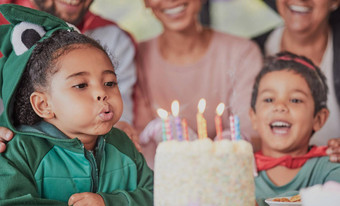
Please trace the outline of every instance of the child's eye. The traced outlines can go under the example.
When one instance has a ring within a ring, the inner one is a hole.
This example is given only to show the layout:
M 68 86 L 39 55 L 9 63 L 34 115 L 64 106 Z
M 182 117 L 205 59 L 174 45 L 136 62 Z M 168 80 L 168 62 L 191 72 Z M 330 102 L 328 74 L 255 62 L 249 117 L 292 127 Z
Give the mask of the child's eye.
M 73 86 L 73 87 L 78 89 L 82 89 L 88 86 L 87 85 L 86 83 L 81 83 L 83 84 L 78 84 Z
M 264 102 L 269 103 L 273 102 L 273 99 L 271 98 L 266 98 L 265 97 Z
M 301 103 L 302 101 L 302 100 L 294 98 L 295 99 L 291 99 L 291 102 L 294 103 Z
M 111 81 L 113 82 L 105 82 L 104 85 L 110 87 L 116 86 L 117 84 L 118 83 Z

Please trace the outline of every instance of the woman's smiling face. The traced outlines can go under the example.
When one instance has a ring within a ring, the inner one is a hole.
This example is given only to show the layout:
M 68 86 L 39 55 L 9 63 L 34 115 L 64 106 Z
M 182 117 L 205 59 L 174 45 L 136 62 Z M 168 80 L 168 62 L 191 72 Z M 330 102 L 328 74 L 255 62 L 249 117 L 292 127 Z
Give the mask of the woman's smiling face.
M 339 0 L 276 0 L 277 8 L 282 18 L 284 19 L 286 28 L 291 32 L 308 32 L 311 34 L 321 28 L 327 28 L 329 15 L 339 4 Z
M 151 8 L 156 17 L 160 20 L 164 27 L 166 29 L 178 31 L 182 31 L 194 26 L 199 23 L 198 16 L 201 8 L 202 0 L 145 0 L 145 3 L 148 8 Z

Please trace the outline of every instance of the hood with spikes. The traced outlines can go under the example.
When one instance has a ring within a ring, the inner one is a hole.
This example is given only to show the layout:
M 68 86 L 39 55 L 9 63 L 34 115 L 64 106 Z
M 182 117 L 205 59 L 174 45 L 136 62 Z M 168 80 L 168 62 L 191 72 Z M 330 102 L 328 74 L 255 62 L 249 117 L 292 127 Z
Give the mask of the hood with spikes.
M 9 128 L 15 130 L 10 119 L 12 112 L 13 99 L 12 98 L 17 86 L 20 81 L 22 74 L 37 42 L 42 41 L 50 36 L 54 32 L 61 29 L 66 30 L 73 31 L 74 27 L 66 23 L 62 20 L 48 13 L 13 4 L 2 4 L 0 7 L 0 11 L 5 18 L 11 23 L 9 24 L 0 26 L 0 50 L 4 56 L 0 58 L 0 97 L 2 98 L 4 106 L 4 111 L 0 118 L 0 124 Z

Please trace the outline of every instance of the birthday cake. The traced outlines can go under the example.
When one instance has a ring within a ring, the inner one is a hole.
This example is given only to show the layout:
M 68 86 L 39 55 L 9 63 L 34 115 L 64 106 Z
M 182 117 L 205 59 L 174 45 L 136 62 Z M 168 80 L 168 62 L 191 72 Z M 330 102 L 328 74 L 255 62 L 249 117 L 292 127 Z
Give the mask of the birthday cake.
M 157 206 L 189 206 L 255 206 L 255 190 L 253 174 L 253 152 L 251 144 L 243 140 L 234 141 L 226 140 L 213 141 L 208 138 L 198 140 L 192 141 L 179 141 L 175 140 L 165 141 L 159 144 L 156 153 L 155 161 L 154 192 L 154 204 Z

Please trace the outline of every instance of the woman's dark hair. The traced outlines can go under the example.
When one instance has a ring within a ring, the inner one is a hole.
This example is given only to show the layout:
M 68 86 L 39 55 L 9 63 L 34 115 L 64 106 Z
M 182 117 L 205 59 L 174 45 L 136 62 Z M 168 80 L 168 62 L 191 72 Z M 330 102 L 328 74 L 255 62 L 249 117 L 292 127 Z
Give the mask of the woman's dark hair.
M 32 125 L 40 121 L 41 119 L 34 111 L 30 103 L 30 95 L 35 91 L 40 91 L 49 86 L 49 78 L 58 71 L 58 64 L 57 62 L 60 57 L 75 49 L 87 47 L 93 47 L 101 50 L 106 53 L 105 49 L 96 41 L 86 36 L 74 31 L 59 30 L 55 32 L 48 38 L 38 43 L 32 52 L 17 88 L 14 98 L 14 108 L 13 115 L 14 125 L 24 124 L 27 125 Z
M 284 70 L 293 71 L 296 73 L 301 75 L 306 81 L 311 91 L 315 105 L 314 115 L 323 108 L 326 108 L 328 88 L 326 82 L 326 78 L 319 68 L 310 60 L 303 56 L 299 56 L 289 52 L 280 52 L 274 56 L 270 56 L 265 59 L 263 68 L 257 76 L 253 88 L 251 102 L 251 107 L 255 112 L 255 106 L 257 98 L 259 86 L 261 79 L 268 73 L 275 71 L 279 71 Z

